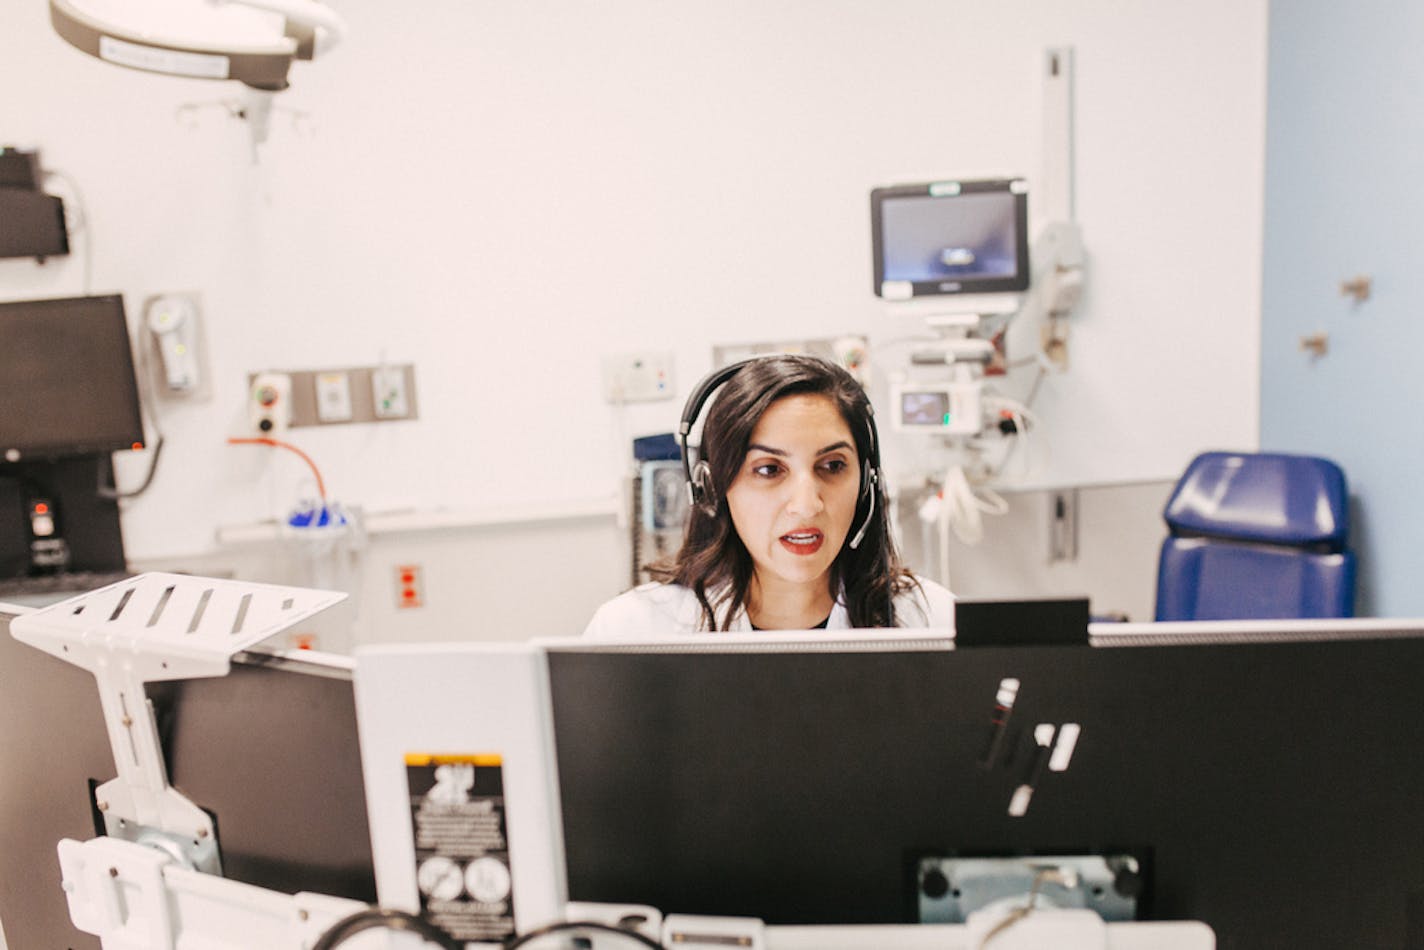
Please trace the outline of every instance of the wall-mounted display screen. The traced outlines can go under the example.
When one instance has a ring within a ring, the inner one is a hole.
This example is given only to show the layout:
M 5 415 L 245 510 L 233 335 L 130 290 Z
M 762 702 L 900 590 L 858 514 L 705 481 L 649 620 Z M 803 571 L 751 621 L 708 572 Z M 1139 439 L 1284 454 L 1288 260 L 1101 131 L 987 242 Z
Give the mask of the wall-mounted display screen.
M 920 296 L 1023 291 L 1030 283 L 1027 232 L 1027 185 L 1021 178 L 968 181 L 946 181 L 875 188 L 871 193 L 875 294 L 891 301 Z
M 0 458 L 11 461 L 27 458 L 62 457 L 109 452 L 141 445 L 144 438 L 133 359 L 122 297 L 115 295 L 0 302 L 0 379 L 4 379 L 6 411 L 0 414 Z

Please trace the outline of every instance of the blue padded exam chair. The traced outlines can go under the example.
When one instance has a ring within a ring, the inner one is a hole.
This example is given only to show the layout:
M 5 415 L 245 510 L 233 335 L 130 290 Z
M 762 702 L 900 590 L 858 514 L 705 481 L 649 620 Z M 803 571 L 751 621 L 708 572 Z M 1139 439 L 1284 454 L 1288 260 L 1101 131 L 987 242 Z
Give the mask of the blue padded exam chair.
M 1195 457 L 1178 483 L 1163 512 L 1170 533 L 1161 547 L 1156 600 L 1157 621 L 1349 617 L 1353 614 L 1355 559 L 1346 547 L 1348 528 L 1346 479 L 1339 466 L 1323 458 L 1280 454 L 1208 452 Z

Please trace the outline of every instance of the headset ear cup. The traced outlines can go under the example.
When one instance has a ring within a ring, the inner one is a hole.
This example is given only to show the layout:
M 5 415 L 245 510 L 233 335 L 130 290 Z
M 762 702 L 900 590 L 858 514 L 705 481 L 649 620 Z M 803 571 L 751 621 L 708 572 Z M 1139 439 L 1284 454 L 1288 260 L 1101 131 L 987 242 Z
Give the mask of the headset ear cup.
M 709 514 L 714 514 L 717 509 L 717 499 L 711 476 L 710 467 L 705 461 L 697 461 L 692 468 L 692 492 L 694 503 L 705 510 Z

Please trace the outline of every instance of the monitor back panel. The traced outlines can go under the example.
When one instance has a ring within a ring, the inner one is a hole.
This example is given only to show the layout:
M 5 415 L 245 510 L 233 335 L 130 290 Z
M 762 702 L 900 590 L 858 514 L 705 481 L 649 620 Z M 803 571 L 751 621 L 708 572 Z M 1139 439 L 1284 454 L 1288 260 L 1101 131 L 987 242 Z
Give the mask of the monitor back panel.
M 314 663 L 261 663 L 256 656 L 235 663 L 228 677 L 149 685 L 173 785 L 215 816 L 226 877 L 290 893 L 301 890 L 375 901 L 375 889 L 350 674 Z M 93 676 L 13 639 L 8 616 L 0 615 L 0 816 L 0 917 L 11 948 L 98 948 L 98 940 L 72 928 L 61 886 L 56 846 L 61 837 L 85 840 L 96 835 L 89 783 L 106 781 L 116 775 Z
M 1424 942 L 1424 716 L 1419 715 L 1424 639 L 1111 648 L 1041 646 L 911 654 L 648 655 L 557 653 L 550 656 L 571 899 L 646 902 L 669 912 L 754 915 L 783 924 L 910 922 L 917 912 L 913 866 L 920 855 L 1001 855 L 1129 852 L 1143 856 L 1149 870 L 1140 914 L 1151 919 L 1199 919 L 1214 927 L 1222 950 L 1262 947 L 1399 947 Z M 1066 771 L 1043 773 L 1023 817 L 1008 814 L 1014 791 L 1032 773 L 1036 725 L 1078 723 L 1082 733 Z M 1005 677 L 1020 680 L 1017 701 L 992 759 L 996 695 Z
M 101 454 L 59 459 L 0 464 L 0 578 L 23 576 L 31 570 L 30 529 L 27 504 L 36 496 L 53 506 L 58 536 L 64 539 L 69 551 L 68 571 L 122 572 L 126 566 L 118 501 L 99 495 L 99 484 L 113 482 L 110 456 Z
M 956 646 L 961 648 L 987 646 L 1081 645 L 1089 643 L 1090 604 L 1086 598 L 1009 600 L 1005 601 L 977 601 L 957 598 L 955 605 Z

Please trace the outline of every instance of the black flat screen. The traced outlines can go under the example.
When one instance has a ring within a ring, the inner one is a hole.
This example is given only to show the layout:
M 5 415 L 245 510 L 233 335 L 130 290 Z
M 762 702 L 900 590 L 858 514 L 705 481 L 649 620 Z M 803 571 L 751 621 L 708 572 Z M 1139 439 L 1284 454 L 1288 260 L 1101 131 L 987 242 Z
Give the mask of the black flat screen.
M 1420 714 L 1424 639 L 1408 638 L 1105 648 L 1088 646 L 984 647 L 936 653 L 838 654 L 552 653 L 550 663 L 571 899 L 647 903 L 669 912 L 757 916 L 780 924 L 913 922 L 916 915 L 915 859 L 922 855 L 1003 855 L 1131 852 L 1147 859 L 1139 913 L 1147 919 L 1200 919 L 1214 928 L 1221 950 L 1421 946 L 1424 934 L 1424 716 Z M 1082 731 L 1066 771 L 1044 773 L 1022 818 L 1008 814 L 1013 791 L 1033 772 L 1035 725 L 1079 724 Z M 1006 677 L 1019 680 L 1017 698 L 998 752 L 989 759 L 996 698 Z
M 0 302 L 0 376 L 5 386 L 5 411 L 0 414 L 0 457 L 12 462 L 20 458 L 74 456 L 127 449 L 143 441 L 138 391 L 122 297 L 118 295 Z

